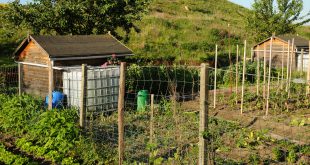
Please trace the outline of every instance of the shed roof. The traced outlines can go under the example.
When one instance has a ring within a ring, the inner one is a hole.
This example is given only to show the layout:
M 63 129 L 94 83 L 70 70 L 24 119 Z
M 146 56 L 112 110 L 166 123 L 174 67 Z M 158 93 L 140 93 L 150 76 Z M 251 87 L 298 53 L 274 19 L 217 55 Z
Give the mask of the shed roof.
M 285 34 L 287 35 L 282 35 L 276 36 L 279 38 L 285 41 L 291 40 L 294 39 L 294 42 L 295 46 L 300 47 L 308 47 L 309 45 L 309 40 L 308 40 L 297 35 Z
M 283 41 L 283 42 L 288 43 L 288 40 L 291 40 L 291 42 L 294 38 L 294 45 L 297 47 L 309 47 L 309 40 L 306 39 L 297 35 L 287 34 L 286 35 L 272 36 L 273 38 L 277 38 Z M 259 45 L 260 45 L 265 42 L 270 40 L 272 38 L 270 37 L 266 39 L 253 46 L 253 48 L 254 48 Z
M 32 40 L 36 43 L 48 54 L 50 58 L 76 57 L 98 56 L 102 56 L 106 55 L 108 56 L 113 54 L 120 55 L 132 55 L 133 52 L 127 47 L 111 35 L 108 34 L 104 35 L 77 35 L 55 36 L 39 36 L 31 35 L 24 40 L 21 44 L 16 50 L 14 54 L 17 57 L 21 51 L 26 47 L 30 40 Z

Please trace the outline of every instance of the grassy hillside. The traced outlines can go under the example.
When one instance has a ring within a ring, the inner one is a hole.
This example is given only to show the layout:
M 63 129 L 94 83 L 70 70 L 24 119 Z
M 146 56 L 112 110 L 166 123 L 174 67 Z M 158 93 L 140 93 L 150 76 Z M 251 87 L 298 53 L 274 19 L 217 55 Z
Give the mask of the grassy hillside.
M 296 33 L 301 36 L 309 40 L 310 40 L 310 25 L 306 26 L 304 26 L 297 28 Z
M 214 45 L 217 44 L 228 46 L 229 42 L 232 44 L 242 43 L 243 39 L 247 38 L 245 28 L 245 21 L 244 17 L 250 10 L 225 0 L 154 0 L 151 5 L 149 14 L 144 17 L 142 21 L 137 23 L 138 27 L 141 29 L 141 33 L 132 32 L 128 46 L 134 50 L 138 57 L 146 57 L 152 59 L 157 58 L 170 59 L 176 57 L 176 61 L 206 59 L 214 49 Z
M 249 40 L 249 46 L 253 45 L 254 43 L 251 36 L 247 36 L 247 32 L 245 26 L 246 22 L 245 15 L 249 14 L 250 10 L 226 0 L 154 0 L 150 7 L 150 11 L 141 21 L 136 23 L 141 31 L 140 33 L 132 32 L 130 36 L 131 38 L 128 45 L 135 53 L 140 60 L 140 58 L 152 60 L 152 59 L 175 60 L 179 62 L 187 61 L 201 61 L 213 58 L 215 44 L 219 44 L 221 50 L 225 50 L 226 56 L 223 51 L 221 54 L 227 57 L 227 53 L 229 42 L 233 45 L 242 44 L 244 39 Z M 298 34 L 309 37 L 309 27 L 302 27 L 298 29 Z

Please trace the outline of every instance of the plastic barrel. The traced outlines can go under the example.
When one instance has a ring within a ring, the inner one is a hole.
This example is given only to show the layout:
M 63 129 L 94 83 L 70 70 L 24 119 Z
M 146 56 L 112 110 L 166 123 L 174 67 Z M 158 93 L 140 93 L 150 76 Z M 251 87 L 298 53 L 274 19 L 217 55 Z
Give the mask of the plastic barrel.
M 146 110 L 146 106 L 148 103 L 148 95 L 149 95 L 147 90 L 141 90 L 138 92 L 137 105 L 137 110 L 140 111 L 144 111 Z
M 63 105 L 64 98 L 64 94 L 62 92 L 54 91 L 52 94 L 52 107 L 55 108 L 61 108 Z M 49 100 L 48 96 L 46 96 L 45 103 L 47 106 L 48 104 L 48 100 Z

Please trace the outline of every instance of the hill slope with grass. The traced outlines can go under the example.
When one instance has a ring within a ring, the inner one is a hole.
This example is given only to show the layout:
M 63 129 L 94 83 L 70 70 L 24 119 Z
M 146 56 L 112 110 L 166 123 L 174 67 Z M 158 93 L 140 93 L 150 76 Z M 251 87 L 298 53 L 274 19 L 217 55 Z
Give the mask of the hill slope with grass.
M 248 40 L 250 45 L 254 44 L 251 36 L 247 36 L 247 32 L 245 27 L 246 23 L 245 16 L 250 13 L 250 10 L 226 0 L 155 0 L 151 3 L 149 13 L 140 21 L 136 23 L 136 24 L 141 31 L 139 33 L 132 31 L 130 35 L 128 46 L 133 49 L 138 59 L 144 59 L 147 61 L 155 60 L 160 61 L 174 60 L 182 63 L 190 61 L 204 61 L 210 59 L 214 55 L 215 44 L 219 44 L 219 48 L 226 51 L 221 53 L 225 53 L 227 56 L 228 45 L 242 44 L 244 39 Z M 302 27 L 297 30 L 302 35 L 309 37 L 309 27 Z

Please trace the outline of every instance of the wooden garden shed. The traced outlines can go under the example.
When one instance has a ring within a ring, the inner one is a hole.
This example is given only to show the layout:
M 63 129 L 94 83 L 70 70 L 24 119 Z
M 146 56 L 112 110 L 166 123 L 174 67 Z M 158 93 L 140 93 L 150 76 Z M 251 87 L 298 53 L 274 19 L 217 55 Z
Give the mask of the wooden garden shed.
M 133 55 L 132 51 L 118 40 L 109 34 L 104 35 L 79 35 L 57 36 L 39 36 L 29 35 L 18 47 L 14 53 L 15 60 L 19 65 L 19 87 L 21 92 L 37 96 L 44 97 L 49 93 L 49 74 L 53 74 L 53 86 L 58 86 L 61 81 L 56 79 L 58 77 L 62 77 L 56 74 L 61 74 L 61 70 L 65 67 L 80 66 L 81 64 L 85 64 L 93 66 L 99 66 L 107 62 L 108 58 L 115 57 L 120 60 L 125 57 Z M 51 73 L 48 68 L 53 68 Z
M 280 35 L 278 36 L 274 36 L 270 37 L 263 41 L 257 44 L 253 47 L 254 56 L 253 56 L 255 61 L 256 60 L 258 55 L 260 60 L 263 60 L 264 54 L 268 62 L 269 60 L 271 40 L 272 39 L 273 39 L 272 44 L 272 65 L 276 67 L 281 67 L 282 65 L 282 59 L 285 67 L 287 63 L 288 52 L 292 55 L 292 70 L 297 70 L 295 69 L 306 71 L 308 67 L 309 55 L 309 40 L 306 39 L 296 35 Z M 290 47 L 288 47 L 289 45 L 289 41 L 290 43 Z M 292 44 L 293 42 L 293 46 L 292 48 Z

